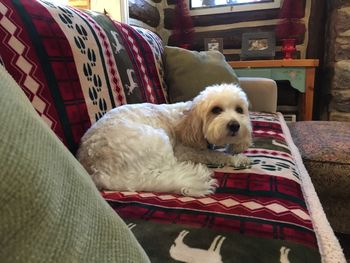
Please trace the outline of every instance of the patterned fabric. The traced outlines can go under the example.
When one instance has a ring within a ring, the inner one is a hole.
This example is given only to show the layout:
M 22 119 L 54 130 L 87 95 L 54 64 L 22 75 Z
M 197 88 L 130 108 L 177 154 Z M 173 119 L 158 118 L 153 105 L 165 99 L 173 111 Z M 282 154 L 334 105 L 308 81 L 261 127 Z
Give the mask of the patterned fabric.
M 86 130 L 109 110 L 121 104 L 142 102 L 163 103 L 167 101 L 164 82 L 162 77 L 163 73 L 160 55 L 162 51 L 161 42 L 155 34 L 113 21 L 106 16 L 99 13 L 84 11 L 46 1 L 24 0 L 0 0 L 0 34 L 1 38 L 0 47 L 0 56 L 6 68 L 15 79 L 26 94 L 41 117 L 73 153 L 75 151 L 80 139 Z
M 347 198 L 350 197 L 350 137 L 350 123 L 344 122 L 308 121 L 310 122 L 303 122 L 291 123 L 289 126 L 293 139 L 299 149 L 305 165 L 316 189 L 319 195 Z
M 274 114 L 251 113 L 254 136 L 254 146 L 245 152 L 252 160 L 253 166 L 249 169 L 237 170 L 232 167 L 214 167 L 215 175 L 219 182 L 219 186 L 216 193 L 202 198 L 186 197 L 174 194 L 141 192 L 102 192 L 105 198 L 118 213 L 129 225 L 150 258 L 152 262 L 175 262 L 171 259 L 187 262 L 181 256 L 188 250 L 199 248 L 207 250 L 210 246 L 218 248 L 212 252 L 222 256 L 222 262 L 229 262 L 233 258 L 239 258 L 238 262 L 266 262 L 277 262 L 286 249 L 290 249 L 290 262 L 320 262 L 320 256 L 317 249 L 317 243 L 311 219 L 306 206 L 301 189 L 300 175 L 288 145 L 280 123 L 280 115 Z M 208 255 L 203 252 L 202 259 Z
M 164 49 L 163 44 L 160 38 L 154 33 L 146 29 L 134 26 L 133 27 L 141 36 L 147 40 L 151 47 L 153 52 L 152 51 L 151 56 L 153 55 L 156 62 L 156 70 L 155 75 L 159 74 L 159 78 L 162 82 L 162 86 L 166 88 L 162 90 L 165 93 L 167 89 L 167 84 L 166 86 L 165 79 L 165 75 L 163 61 L 163 57 Z M 166 93 L 166 98 L 168 103 L 168 97 Z M 152 60 L 152 56 L 150 59 Z

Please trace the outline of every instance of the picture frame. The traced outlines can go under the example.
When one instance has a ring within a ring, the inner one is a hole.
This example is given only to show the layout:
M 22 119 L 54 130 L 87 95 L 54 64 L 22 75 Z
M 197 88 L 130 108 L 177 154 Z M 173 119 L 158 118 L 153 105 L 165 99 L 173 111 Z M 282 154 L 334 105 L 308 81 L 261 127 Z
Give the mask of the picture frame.
M 256 32 L 252 33 L 242 33 L 242 37 L 241 60 L 266 59 L 273 59 L 275 55 L 276 42 L 275 33 L 273 32 Z
M 222 54 L 223 52 L 223 38 L 205 38 L 204 41 L 204 45 L 205 51 L 209 51 L 213 50 L 220 51 Z

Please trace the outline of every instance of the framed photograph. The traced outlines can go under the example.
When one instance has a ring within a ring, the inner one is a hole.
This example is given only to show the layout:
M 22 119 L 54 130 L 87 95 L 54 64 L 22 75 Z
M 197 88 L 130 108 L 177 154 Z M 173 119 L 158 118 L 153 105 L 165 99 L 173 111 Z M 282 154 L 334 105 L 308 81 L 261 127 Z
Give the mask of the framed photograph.
M 275 55 L 275 47 L 276 45 L 274 32 L 257 32 L 253 33 L 242 33 L 242 41 L 241 58 L 242 60 L 255 59 L 273 59 Z
M 221 51 L 219 52 L 223 53 L 223 38 L 205 38 L 204 41 L 205 50 L 208 51 L 212 50 Z

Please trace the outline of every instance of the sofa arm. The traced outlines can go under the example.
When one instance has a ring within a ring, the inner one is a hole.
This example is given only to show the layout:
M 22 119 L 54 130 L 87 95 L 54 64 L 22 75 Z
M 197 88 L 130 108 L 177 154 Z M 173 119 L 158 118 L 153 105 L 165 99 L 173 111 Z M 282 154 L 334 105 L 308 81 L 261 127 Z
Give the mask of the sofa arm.
M 277 106 L 277 86 L 275 81 L 271 79 L 266 78 L 262 78 L 252 77 L 253 78 L 245 77 L 239 77 L 239 81 L 242 88 L 246 93 L 248 97 L 250 104 L 250 110 L 254 111 L 267 112 L 276 112 Z

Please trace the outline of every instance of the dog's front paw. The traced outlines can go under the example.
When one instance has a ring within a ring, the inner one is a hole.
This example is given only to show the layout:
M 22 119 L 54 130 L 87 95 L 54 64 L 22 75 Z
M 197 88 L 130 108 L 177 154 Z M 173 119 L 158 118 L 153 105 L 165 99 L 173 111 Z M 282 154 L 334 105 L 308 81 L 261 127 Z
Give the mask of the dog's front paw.
M 217 180 L 215 179 L 211 179 L 205 182 L 194 184 L 188 187 L 185 187 L 181 188 L 181 194 L 185 196 L 201 197 L 214 193 L 216 188 L 218 185 Z
M 235 167 L 236 168 L 249 168 L 251 166 L 251 162 L 250 158 L 243 154 L 236 154 L 230 157 L 230 161 L 229 165 L 231 165 Z

